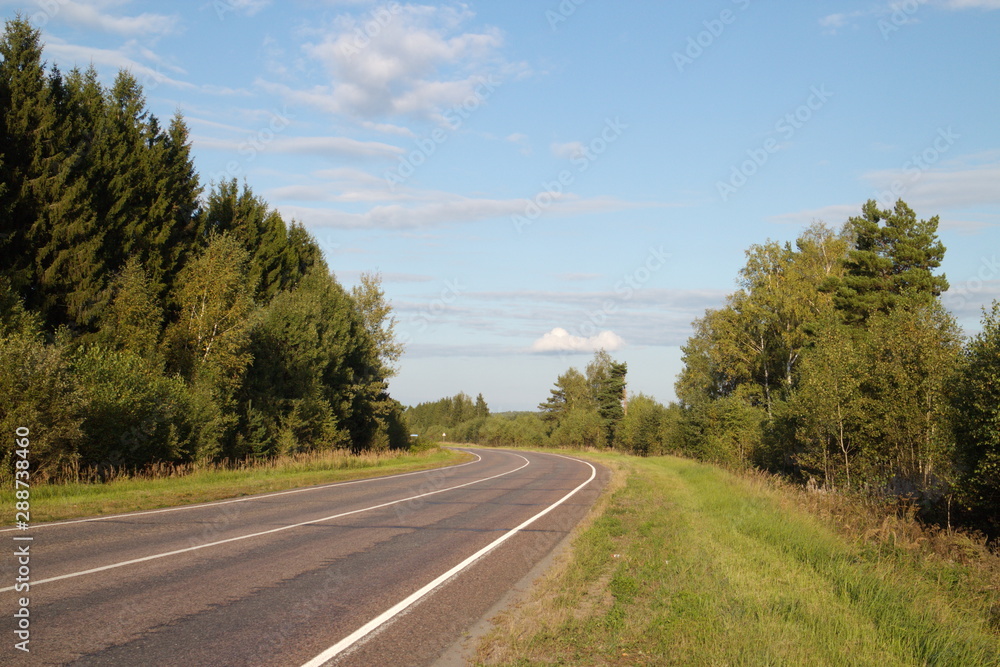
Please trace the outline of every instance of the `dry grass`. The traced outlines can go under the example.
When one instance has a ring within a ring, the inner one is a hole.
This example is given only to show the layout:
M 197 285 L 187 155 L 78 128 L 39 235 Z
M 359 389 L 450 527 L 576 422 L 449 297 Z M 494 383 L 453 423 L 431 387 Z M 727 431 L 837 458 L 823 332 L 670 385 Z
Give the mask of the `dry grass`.
M 152 466 L 141 471 L 129 473 L 119 470 L 101 482 L 102 475 L 81 470 L 79 482 L 43 484 L 32 478 L 31 493 L 31 519 L 33 523 L 191 504 L 333 482 L 434 468 L 470 460 L 472 455 L 449 450 L 434 448 L 419 452 L 393 451 L 352 453 L 342 450 L 286 456 L 266 461 L 246 461 L 176 466 Z M 14 485 L 8 482 L 0 493 L 0 523 L 8 524 L 14 520 Z
M 972 597 L 989 601 L 990 626 L 1000 633 L 1000 553 L 990 547 L 985 536 L 980 533 L 952 529 L 924 523 L 917 518 L 917 509 L 912 503 L 807 489 L 761 471 L 741 471 L 738 475 L 757 488 L 778 490 L 777 501 L 786 510 L 800 508 L 819 518 L 873 558 L 908 559 L 914 566 L 932 574 L 936 571 L 942 585 L 947 583 L 942 573 L 950 569 L 965 575 L 960 578 L 971 584 L 964 592 Z
M 483 640 L 477 657 L 479 664 L 501 665 L 772 665 L 1000 665 L 1000 630 L 996 625 L 996 558 L 974 538 L 923 527 L 908 513 L 883 508 L 881 513 L 854 499 L 812 494 L 760 473 L 733 474 L 711 466 L 669 457 L 642 459 L 606 454 L 597 457 L 626 481 L 607 493 L 574 540 L 571 554 L 546 576 L 525 602 L 496 619 L 496 628 Z
M 603 575 L 591 581 L 581 580 L 570 571 L 573 554 L 570 549 L 559 557 L 525 597 L 493 619 L 493 628 L 477 649 L 477 662 L 487 664 L 512 664 L 525 654 L 540 625 L 547 627 L 560 627 L 569 621 L 578 620 L 605 612 L 614 601 L 608 590 L 610 574 Z M 591 528 L 595 521 L 605 513 L 613 495 L 625 487 L 627 474 L 623 468 L 613 462 L 601 461 L 611 469 L 611 476 L 603 493 L 588 513 L 574 529 L 570 537 L 571 543 L 576 543 L 583 532 Z M 574 581 L 580 588 L 572 591 L 572 599 L 565 599 L 567 581 Z M 561 604 L 552 604 L 553 599 L 561 599 Z
M 238 472 L 252 472 L 272 470 L 305 470 L 314 468 L 318 465 L 329 468 L 331 464 L 340 467 L 354 466 L 365 467 L 386 460 L 397 459 L 401 452 L 396 451 L 362 452 L 356 453 L 343 449 L 298 453 L 264 459 L 250 457 L 243 459 L 225 459 L 217 461 L 177 463 L 163 462 L 154 462 L 137 469 L 124 466 L 117 467 L 110 465 L 81 467 L 77 464 L 64 464 L 53 470 L 36 471 L 32 474 L 34 483 L 40 485 L 100 484 L 114 482 L 179 478 L 201 473 Z M 1 478 L 0 482 L 10 481 Z

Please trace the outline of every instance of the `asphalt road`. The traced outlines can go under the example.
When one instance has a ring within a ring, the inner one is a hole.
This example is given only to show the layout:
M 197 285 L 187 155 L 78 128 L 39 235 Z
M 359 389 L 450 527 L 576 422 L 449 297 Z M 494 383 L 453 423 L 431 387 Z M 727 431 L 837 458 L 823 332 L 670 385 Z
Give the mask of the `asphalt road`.
M 95 520 L 36 525 L 29 532 L 2 531 L 0 540 L 7 542 L 0 588 L 4 599 L 1 664 L 158 665 L 431 665 L 472 627 L 567 534 L 591 506 L 606 478 L 604 471 L 580 460 L 549 454 L 475 449 L 478 461 L 445 469 L 317 487 L 167 511 L 140 512 Z M 15 537 L 30 536 L 30 593 L 12 591 L 16 574 Z M 30 600 L 30 654 L 14 649 L 17 601 L 26 595 Z

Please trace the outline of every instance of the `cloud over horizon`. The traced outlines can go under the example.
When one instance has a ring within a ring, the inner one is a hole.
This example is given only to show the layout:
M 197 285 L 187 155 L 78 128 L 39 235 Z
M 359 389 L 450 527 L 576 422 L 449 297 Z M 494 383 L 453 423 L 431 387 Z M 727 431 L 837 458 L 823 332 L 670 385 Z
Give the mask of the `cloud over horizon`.
M 589 353 L 603 349 L 610 352 L 619 350 L 625 346 L 625 341 L 612 331 L 603 331 L 590 337 L 574 336 L 564 329 L 558 327 L 545 334 L 531 345 L 531 351 L 537 353 L 568 352 Z

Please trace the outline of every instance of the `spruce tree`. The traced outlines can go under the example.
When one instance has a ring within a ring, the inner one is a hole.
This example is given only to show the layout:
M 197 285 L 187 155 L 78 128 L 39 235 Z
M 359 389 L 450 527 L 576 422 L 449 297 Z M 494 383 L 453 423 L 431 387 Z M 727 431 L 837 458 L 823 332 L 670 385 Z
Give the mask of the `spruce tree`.
M 490 410 L 481 392 L 476 397 L 475 409 L 476 417 L 479 418 L 485 418 L 490 416 Z
M 152 127 L 141 86 L 134 76 L 125 71 L 120 71 L 106 97 L 104 130 L 98 144 L 93 169 L 105 186 L 99 190 L 98 216 L 103 220 L 106 232 L 101 252 L 111 271 L 117 271 L 129 257 L 137 256 L 155 284 L 160 282 L 163 269 L 154 250 L 155 231 L 149 217 L 153 194 L 146 179 L 147 148 Z
M 294 259 L 288 252 L 288 231 L 280 214 L 271 210 L 263 199 L 255 196 L 246 184 L 241 190 L 235 178 L 217 185 L 209 197 L 201 223 L 208 232 L 229 233 L 242 244 L 251 257 L 248 277 L 255 299 L 262 303 L 269 302 L 280 290 L 290 288 L 300 276 L 294 269 Z
M 55 123 L 55 116 L 44 65 L 39 31 L 31 26 L 27 20 L 19 16 L 6 23 L 3 37 L 0 41 L 0 148 L 3 152 L 3 160 L 0 164 L 0 257 L 4 258 L 1 267 L 16 291 L 26 297 L 28 307 L 35 307 L 33 249 L 39 242 L 44 243 L 44 231 L 38 223 L 44 207 L 48 175 L 58 157 L 53 155 Z
M 315 240 L 300 222 L 293 220 L 289 226 L 285 264 L 288 268 L 289 274 L 289 286 L 293 286 L 314 266 L 321 264 L 325 266 L 322 252 Z
M 188 129 L 179 111 L 173 118 L 166 133 L 159 132 L 151 137 L 152 142 L 145 154 L 145 186 L 152 195 L 148 216 L 151 250 L 158 272 L 151 278 L 161 297 L 173 288 L 177 275 L 189 258 L 202 247 L 204 235 L 199 214 L 199 198 L 201 189 L 193 163 Z
M 69 325 L 74 331 L 92 330 L 106 302 L 107 268 L 101 251 L 104 231 L 94 206 L 93 193 L 100 185 L 92 181 L 92 157 L 95 132 L 102 116 L 103 92 L 96 78 L 96 73 L 91 67 L 85 75 L 73 69 L 65 80 L 53 78 L 53 91 L 59 118 L 58 141 L 62 147 L 61 160 L 52 178 L 46 198 L 49 203 L 40 222 L 46 231 L 43 239 L 36 235 L 37 305 L 49 326 Z

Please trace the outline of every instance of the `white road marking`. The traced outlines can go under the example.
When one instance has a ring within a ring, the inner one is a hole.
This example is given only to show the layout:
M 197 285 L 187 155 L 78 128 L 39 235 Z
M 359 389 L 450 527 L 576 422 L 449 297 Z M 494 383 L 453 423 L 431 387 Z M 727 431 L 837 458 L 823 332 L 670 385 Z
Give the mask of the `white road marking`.
M 243 497 L 235 499 L 215 501 L 197 504 L 179 506 L 161 509 L 126 513 L 47 523 L 31 524 L 31 530 L 56 526 L 80 523 L 101 521 L 124 517 L 130 517 L 202 508 L 263 499 L 279 496 L 319 490 L 335 487 L 403 477 L 413 475 L 431 473 L 444 470 L 452 470 L 476 463 L 482 460 L 478 454 L 470 452 L 478 458 L 476 460 L 461 464 L 406 473 L 385 475 L 375 477 L 296 489 Z M 0 533 L 23 530 L 15 527 L 0 529 Z
M 284 531 L 386 507 L 464 487 L 505 476 L 516 472 L 531 464 L 525 457 L 515 454 L 519 458 L 523 460 L 524 464 L 512 470 L 485 478 L 442 489 L 347 512 L 255 533 L 235 537 L 204 544 L 120 562 L 86 570 L 52 577 L 31 582 L 32 587 L 42 584 L 92 574 L 122 567 L 194 551 L 220 545 Z M 0 588 L 0 592 L 15 590 L 13 585 L 5 588 Z
M 574 495 L 592 481 L 596 476 L 596 469 L 589 462 L 560 455 L 556 456 L 584 463 L 591 468 L 591 475 L 587 480 L 556 502 L 495 540 L 412 594 L 370 621 L 337 643 L 302 665 L 302 667 L 320 667 L 350 648 L 383 625 L 398 615 L 482 557 L 529 525 L 550 512 Z

